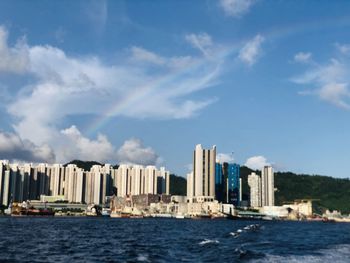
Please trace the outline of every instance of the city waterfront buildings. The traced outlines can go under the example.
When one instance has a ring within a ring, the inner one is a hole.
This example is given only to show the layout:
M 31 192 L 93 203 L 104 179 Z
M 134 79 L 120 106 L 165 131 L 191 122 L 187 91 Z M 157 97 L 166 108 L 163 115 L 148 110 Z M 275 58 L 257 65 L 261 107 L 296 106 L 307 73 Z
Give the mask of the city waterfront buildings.
M 257 175 L 258 174 L 253 173 L 248 176 L 248 184 L 250 188 L 250 205 L 253 207 L 274 206 L 275 202 L 274 197 L 275 188 L 274 187 L 274 172 L 272 166 L 264 166 L 262 170 L 261 176 Z
M 170 190 L 170 174 L 163 166 L 159 169 L 154 166 L 149 166 L 145 167 L 138 165 L 120 165 L 117 169 L 113 169 L 111 165 L 94 165 L 88 172 L 71 163 L 66 166 L 59 164 L 33 164 L 29 163 L 23 164 L 11 164 L 7 161 L 0 161 L 0 204 L 8 206 L 10 202 L 22 202 L 28 200 L 39 200 L 41 196 L 63 196 L 65 200 L 70 203 L 103 204 L 106 202 L 106 197 L 114 194 L 120 197 L 145 194 L 169 194 Z

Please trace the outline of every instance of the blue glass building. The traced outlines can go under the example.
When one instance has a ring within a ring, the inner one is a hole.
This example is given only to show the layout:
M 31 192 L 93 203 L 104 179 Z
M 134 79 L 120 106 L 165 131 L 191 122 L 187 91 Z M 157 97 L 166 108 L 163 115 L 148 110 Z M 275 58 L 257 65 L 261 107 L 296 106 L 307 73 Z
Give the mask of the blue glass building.
M 223 195 L 223 188 L 224 190 L 223 181 L 223 173 L 222 164 L 218 163 L 216 163 L 215 170 L 215 199 L 219 201 L 220 202 L 222 202 L 224 198 Z
M 240 192 L 239 194 L 240 186 L 240 166 L 237 164 L 233 164 L 225 163 L 221 164 L 216 162 L 215 186 L 215 197 L 218 201 L 223 203 L 232 204 L 236 206 L 240 206 Z

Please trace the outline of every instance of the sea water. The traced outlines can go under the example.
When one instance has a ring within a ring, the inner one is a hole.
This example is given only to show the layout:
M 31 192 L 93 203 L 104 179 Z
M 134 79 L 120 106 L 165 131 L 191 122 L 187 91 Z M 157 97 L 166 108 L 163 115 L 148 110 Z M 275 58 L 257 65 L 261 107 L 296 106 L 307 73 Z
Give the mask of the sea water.
M 0 217 L 0 262 L 324 262 L 350 262 L 350 224 L 342 223 L 264 221 L 242 221 L 220 220 L 158 219 L 86 218 L 35 218 L 25 217 L 21 218 L 5 217 Z

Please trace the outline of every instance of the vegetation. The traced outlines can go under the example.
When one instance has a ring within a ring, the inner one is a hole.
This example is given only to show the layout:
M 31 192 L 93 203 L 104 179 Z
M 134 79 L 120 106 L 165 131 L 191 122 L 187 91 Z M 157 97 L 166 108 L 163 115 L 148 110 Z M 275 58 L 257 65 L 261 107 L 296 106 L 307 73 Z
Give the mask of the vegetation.
M 315 199 L 313 204 L 316 212 L 321 213 L 325 211 L 325 209 L 335 210 L 339 210 L 345 213 L 350 213 L 350 180 L 317 175 L 296 174 L 291 172 L 275 172 L 275 188 L 277 188 L 275 195 L 275 199 L 276 205 L 281 205 L 299 199 Z M 247 182 L 247 175 L 254 171 L 244 166 L 242 166 L 241 169 L 242 187 L 243 199 L 248 199 L 249 195 L 249 188 Z M 255 171 L 257 174 L 261 174 L 260 171 Z
M 326 209 L 335 210 L 339 210 L 345 213 L 350 213 L 350 180 L 317 175 L 296 174 L 291 172 L 275 172 L 275 186 L 277 190 L 275 195 L 276 205 L 281 205 L 299 199 L 315 199 L 314 203 L 315 211 L 321 213 Z M 170 194 L 175 195 L 186 195 L 186 178 L 172 174 L 170 176 Z M 248 167 L 242 166 L 240 169 L 240 173 L 242 180 L 242 194 L 243 200 L 249 200 L 249 187 L 247 181 L 248 176 L 252 171 L 260 175 L 262 172 L 252 170 Z M 92 165 L 102 165 L 101 163 L 93 161 L 86 161 L 74 160 L 67 164 L 75 164 L 79 167 L 89 171 Z M 118 165 L 113 166 L 117 169 Z
M 73 164 L 78 165 L 76 166 L 85 170 L 85 171 L 89 171 L 93 165 L 104 165 L 100 163 L 95 161 L 84 161 L 78 160 L 74 160 L 64 165 L 65 166 L 70 165 L 68 164 Z
M 180 176 L 174 175 L 176 174 L 171 174 L 170 177 L 170 194 L 173 195 L 187 195 L 186 189 L 187 187 L 187 182 L 185 178 Z

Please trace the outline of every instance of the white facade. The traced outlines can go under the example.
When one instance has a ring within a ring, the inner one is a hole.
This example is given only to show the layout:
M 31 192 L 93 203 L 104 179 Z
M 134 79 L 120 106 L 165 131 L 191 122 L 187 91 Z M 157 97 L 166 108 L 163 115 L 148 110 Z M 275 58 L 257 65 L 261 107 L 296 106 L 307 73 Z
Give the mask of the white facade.
M 265 166 L 262 170 L 261 182 L 262 188 L 262 206 L 274 206 L 275 201 L 274 198 L 274 191 L 275 193 L 274 184 L 274 172 L 272 167 L 270 166 Z
M 198 196 L 208 196 L 215 197 L 215 172 L 216 150 L 216 146 L 213 146 L 210 150 L 201 148 L 203 147 L 199 143 L 195 148 L 194 152 L 193 161 L 193 174 L 187 177 L 189 181 L 188 186 L 194 191 L 190 190 L 188 192 L 188 199 Z
M 8 205 L 11 200 L 15 202 L 21 202 L 28 199 L 33 200 L 39 200 L 41 195 L 50 196 L 64 196 L 64 199 L 72 203 L 103 204 L 106 200 L 106 196 L 113 196 L 113 187 L 117 188 L 117 195 L 121 197 L 144 194 L 170 194 L 170 174 L 163 166 L 158 170 L 155 166 L 127 165 L 120 165 L 118 169 L 114 169 L 108 164 L 103 166 L 99 165 L 95 165 L 91 167 L 90 171 L 85 171 L 74 164 L 70 164 L 65 167 L 60 164 L 56 164 L 52 165 L 44 164 L 33 165 L 28 163 L 23 165 L 11 164 L 7 161 L 0 161 L 0 204 Z
M 187 174 L 187 199 L 190 201 L 194 200 L 193 199 L 194 190 L 193 187 L 193 172 Z
M 254 173 L 250 173 L 252 174 L 248 175 L 248 184 L 250 188 L 250 206 L 253 207 L 260 207 L 262 206 L 262 202 L 261 181 L 261 177 L 258 175 Z

